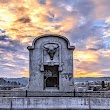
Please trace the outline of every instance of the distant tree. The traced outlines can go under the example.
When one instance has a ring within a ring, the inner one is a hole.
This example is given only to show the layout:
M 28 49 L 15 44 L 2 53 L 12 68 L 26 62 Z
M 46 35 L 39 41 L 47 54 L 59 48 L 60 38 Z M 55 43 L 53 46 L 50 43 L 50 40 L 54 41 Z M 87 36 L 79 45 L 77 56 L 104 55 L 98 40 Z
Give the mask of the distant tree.
M 17 85 L 21 85 L 19 81 L 18 80 Z
M 97 91 L 97 88 L 95 87 L 94 86 L 93 91 Z
M 91 90 L 93 88 L 90 86 L 89 85 L 88 90 Z
M 10 83 L 10 81 L 7 82 Z
M 14 82 L 14 85 L 17 85 L 17 82 Z
M 105 82 L 103 80 L 101 84 L 103 89 L 104 87 L 105 89 Z
M 108 82 L 107 86 L 108 84 L 108 90 L 110 90 L 110 82 Z

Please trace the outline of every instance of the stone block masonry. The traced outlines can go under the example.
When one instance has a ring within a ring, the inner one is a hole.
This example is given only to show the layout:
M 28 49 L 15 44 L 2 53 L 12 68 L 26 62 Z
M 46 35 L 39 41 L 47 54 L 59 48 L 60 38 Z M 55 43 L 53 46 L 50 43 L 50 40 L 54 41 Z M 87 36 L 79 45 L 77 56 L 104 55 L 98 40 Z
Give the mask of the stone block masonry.
M 51 109 L 58 110 L 62 110 L 60 109 L 65 110 L 65 109 L 67 110 L 71 109 L 72 110 L 110 110 L 110 98 L 95 98 L 91 97 L 93 98 L 87 97 L 18 97 L 20 98 L 16 97 L 8 97 L 4 98 L 6 97 L 1 97 L 0 100 L 0 110 L 43 110 L 41 109 L 48 110 L 46 109 L 53 110 Z
M 29 72 L 30 76 L 29 79 L 29 83 L 28 90 L 31 91 L 57 91 L 70 92 L 74 90 L 74 86 L 72 81 L 73 75 L 73 52 L 75 48 L 74 46 L 71 46 L 69 41 L 66 37 L 59 35 L 54 35 L 46 34 L 48 35 L 43 35 L 35 38 L 32 44 L 32 46 L 28 46 L 29 54 Z

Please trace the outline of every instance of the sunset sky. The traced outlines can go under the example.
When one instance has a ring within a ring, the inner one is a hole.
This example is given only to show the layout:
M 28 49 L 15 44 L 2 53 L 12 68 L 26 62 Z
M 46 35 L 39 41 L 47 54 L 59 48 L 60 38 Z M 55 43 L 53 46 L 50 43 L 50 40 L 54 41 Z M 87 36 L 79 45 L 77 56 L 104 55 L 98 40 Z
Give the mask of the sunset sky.
M 74 52 L 74 77 L 110 77 L 110 0 L 0 0 L 0 77 L 28 77 L 29 73 L 28 64 L 29 66 L 28 53 L 27 46 L 31 45 L 34 38 L 40 35 L 45 34 L 59 34 L 64 36 L 68 38 L 72 46 L 73 44 L 76 48 Z

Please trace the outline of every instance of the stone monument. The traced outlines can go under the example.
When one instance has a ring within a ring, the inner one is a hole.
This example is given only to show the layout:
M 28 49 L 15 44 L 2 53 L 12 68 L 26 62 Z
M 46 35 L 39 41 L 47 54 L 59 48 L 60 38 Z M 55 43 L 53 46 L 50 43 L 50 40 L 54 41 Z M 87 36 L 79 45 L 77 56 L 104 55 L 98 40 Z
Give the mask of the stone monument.
M 32 44 L 32 46 L 28 46 L 29 54 L 29 71 L 30 69 L 29 83 L 28 90 L 31 91 L 57 91 L 70 92 L 74 89 L 72 81 L 73 75 L 73 51 L 75 48 L 74 46 L 70 46 L 70 43 L 68 39 L 67 38 L 60 35 L 53 35 L 48 34 L 50 35 L 43 35 L 36 38 L 34 40 Z

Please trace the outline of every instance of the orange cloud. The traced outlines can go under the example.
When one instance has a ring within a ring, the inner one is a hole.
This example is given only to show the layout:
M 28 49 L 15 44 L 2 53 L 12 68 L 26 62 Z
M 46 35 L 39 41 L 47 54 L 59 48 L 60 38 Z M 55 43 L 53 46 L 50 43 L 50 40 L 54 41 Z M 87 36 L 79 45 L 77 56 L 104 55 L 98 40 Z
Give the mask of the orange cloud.
M 91 62 L 89 61 L 93 62 L 97 62 L 98 60 L 98 55 L 92 51 L 88 50 L 84 51 L 75 51 L 74 56 L 74 58 L 80 61 L 88 61 Z
M 24 68 L 24 71 L 19 73 L 21 74 L 20 75 L 24 77 L 29 77 L 29 69 L 28 68 Z
M 85 51 L 75 51 L 74 54 L 75 64 L 74 73 L 74 77 L 99 77 L 103 76 L 101 73 L 96 71 L 98 68 L 97 69 L 98 65 L 95 67 L 94 64 L 97 63 L 97 65 L 99 61 L 98 56 L 94 51 L 87 50 Z
M 98 72 L 89 72 L 85 70 L 82 70 L 77 68 L 75 71 L 74 77 L 103 77 L 104 75 L 102 73 Z
M 56 7 L 51 6 L 51 1 L 48 1 L 46 5 L 42 5 L 40 4 L 35 0 L 19 0 L 19 2 L 14 0 L 11 0 L 5 3 L 3 2 L 0 3 L 0 25 L 1 29 L 6 30 L 6 34 L 13 40 L 18 40 L 24 43 L 29 41 L 28 37 L 33 36 L 33 37 L 36 36 L 43 34 L 50 33 L 63 34 L 74 27 L 77 21 L 77 20 L 75 17 L 71 16 L 66 16 L 60 21 L 56 21 L 55 19 L 59 17 L 62 13 L 63 12 L 59 9 L 54 8 Z M 51 22 L 49 22 L 49 18 L 51 18 L 54 20 Z

